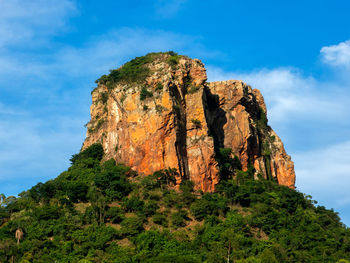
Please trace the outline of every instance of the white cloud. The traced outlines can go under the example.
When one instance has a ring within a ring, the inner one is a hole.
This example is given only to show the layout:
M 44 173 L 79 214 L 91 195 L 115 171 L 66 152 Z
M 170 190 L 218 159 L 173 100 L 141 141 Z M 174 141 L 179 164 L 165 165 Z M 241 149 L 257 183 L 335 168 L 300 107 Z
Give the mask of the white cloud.
M 88 121 L 91 86 L 95 85 L 93 81 L 101 75 L 108 73 L 108 69 L 115 68 L 132 58 L 151 52 L 174 50 L 183 53 L 213 55 L 212 51 L 208 51 L 201 46 L 195 37 L 171 33 L 166 31 L 129 28 L 111 31 L 101 36 L 94 36 L 81 47 L 64 46 L 49 54 L 40 54 L 40 50 L 26 53 L 15 53 L 9 52 L 5 55 L 0 56 L 0 90 L 1 94 L 0 101 L 0 143 L 1 147 L 0 152 L 0 184 L 5 194 L 14 194 L 22 189 L 27 189 L 31 184 L 57 176 L 67 166 L 70 155 L 78 151 L 83 141 L 86 129 L 82 125 Z M 13 178 L 20 178 L 21 182 L 30 182 L 19 186 L 4 187 L 13 183 Z M 16 106 L 10 105 L 8 101 L 15 101 Z M 38 55 L 43 59 L 37 60 Z
M 124 29 L 115 30 L 102 35 L 92 37 L 83 45 L 79 47 L 69 46 L 63 46 L 55 52 L 48 55 L 43 55 L 44 60 L 35 61 L 32 56 L 25 54 L 17 54 L 17 56 L 3 55 L 0 54 L 0 67 L 3 69 L 0 74 L 4 79 L 9 78 L 13 75 L 24 78 L 30 76 L 35 76 L 47 81 L 52 76 L 64 75 L 68 77 L 80 77 L 93 76 L 98 77 L 102 74 L 108 73 L 109 69 L 116 68 L 127 61 L 137 56 L 141 56 L 151 52 L 168 51 L 172 50 L 184 54 L 189 54 L 200 57 L 211 57 L 221 55 L 216 51 L 209 51 L 202 46 L 196 37 L 178 34 L 161 30 L 149 30 L 141 28 L 122 28 Z
M 115 68 L 119 66 L 123 63 L 137 56 L 142 56 L 149 52 L 154 52 L 184 49 L 192 45 L 196 47 L 196 39 L 192 37 L 159 30 L 149 30 L 138 28 L 125 28 L 113 31 L 101 36 L 95 36 L 81 48 L 68 47 L 61 49 L 55 56 L 55 67 L 63 70 L 69 74 L 79 75 L 84 74 L 99 74 L 108 72 L 108 69 Z M 71 69 L 67 72 L 66 68 Z
M 321 51 L 321 55 L 324 62 L 324 63 L 328 64 L 332 66 L 342 66 L 349 67 L 350 65 L 350 40 L 348 40 L 338 44 L 329 46 L 322 47 Z
M 207 73 L 209 81 L 213 81 L 233 79 L 240 79 L 261 91 L 267 105 L 269 122 L 281 137 L 289 154 L 291 155 L 295 165 L 296 175 L 296 185 L 298 189 L 307 194 L 311 194 L 320 204 L 330 208 L 334 208 L 339 211 L 343 220 L 349 224 L 350 220 L 350 215 L 346 208 L 350 205 L 349 189 L 350 185 L 350 142 L 347 137 L 350 132 L 350 124 L 348 120 L 350 93 L 350 78 L 342 78 L 342 71 L 331 72 L 336 75 L 327 74 L 318 78 L 311 76 L 305 76 L 300 70 L 293 68 L 262 69 L 245 73 L 239 72 L 227 72 L 215 67 L 208 67 Z M 322 55 L 327 63 L 338 66 L 346 66 L 349 62 L 350 56 L 347 52 L 350 42 L 348 41 L 335 46 L 326 47 L 321 50 Z M 298 142 L 293 146 L 291 142 Z
M 57 175 L 67 167 L 69 156 L 75 152 L 79 151 L 84 133 L 83 123 L 78 116 L 72 116 L 68 117 L 56 115 L 49 119 L 43 119 L 32 117 L 30 113 L 26 112 L 21 115 L 12 116 L 9 118 L 0 120 L 0 143 L 2 146 L 0 150 L 0 165 L 1 169 L 0 176 L 0 181 L 12 180 L 15 178 L 18 180 L 27 180 L 31 178 L 49 178 Z M 10 108 L 8 111 L 13 112 Z
M 350 141 L 345 141 L 340 143 L 326 147 L 322 147 L 308 151 L 293 154 L 297 177 L 297 183 L 299 190 L 310 194 L 317 200 L 322 200 L 323 202 L 332 203 L 332 207 L 341 207 L 350 205 L 349 188 L 350 190 Z
M 259 89 L 263 95 L 268 108 L 268 115 L 269 119 L 272 124 L 291 123 L 302 120 L 327 120 L 331 122 L 336 121 L 346 117 L 346 113 L 349 109 L 348 104 L 344 102 L 350 98 L 350 94 L 346 94 L 338 95 L 336 91 L 341 88 L 335 83 L 327 83 L 321 82 L 309 76 L 305 76 L 298 70 L 294 68 L 290 68 L 264 69 L 247 73 L 233 72 L 224 72 L 220 69 L 209 66 L 207 71 L 209 81 L 213 81 L 233 79 L 239 79 L 249 84 L 254 88 Z M 329 93 L 332 89 L 332 94 Z
M 66 26 L 66 20 L 71 13 L 76 11 L 75 5 L 69 0 L 53 1 L 55 0 L 33 0 L 29 1 L 13 0 L 0 0 L 0 7 L 1 11 L 0 20 L 0 47 L 12 44 L 19 44 L 32 45 L 43 40 L 41 37 L 44 36 L 55 34 L 60 30 Z M 33 42 L 24 42 L 30 39 Z

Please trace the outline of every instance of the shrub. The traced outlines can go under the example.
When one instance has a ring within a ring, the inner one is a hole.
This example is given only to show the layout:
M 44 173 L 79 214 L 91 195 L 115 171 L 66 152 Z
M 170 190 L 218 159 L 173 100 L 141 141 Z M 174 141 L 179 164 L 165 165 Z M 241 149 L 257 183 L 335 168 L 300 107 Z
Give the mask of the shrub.
M 168 51 L 167 54 L 169 54 L 171 56 L 177 56 L 178 54 L 176 52 L 172 51 Z
M 258 131 L 262 132 L 267 130 L 268 126 L 268 120 L 265 111 L 260 107 L 259 106 L 259 111 L 258 109 L 256 124 Z
M 102 119 L 98 120 L 98 121 L 96 126 L 95 126 L 94 130 L 98 130 L 105 122 L 105 119 Z
M 205 224 L 210 226 L 214 226 L 220 223 L 221 222 L 217 216 L 213 215 L 209 215 L 205 217 Z
M 60 214 L 60 210 L 57 206 L 53 206 L 45 205 L 46 206 L 38 207 L 33 211 L 34 216 L 36 217 L 38 221 L 42 220 L 46 220 L 55 219 L 59 218 Z
M 149 201 L 145 204 L 144 209 L 144 213 L 147 217 L 150 216 L 154 215 L 157 209 L 159 209 L 158 203 L 155 201 Z
M 108 93 L 106 92 L 102 92 L 100 95 L 101 100 L 104 105 L 107 101 L 108 99 Z
M 129 212 L 143 212 L 144 210 L 144 201 L 141 200 L 137 197 L 133 196 L 130 198 L 126 198 L 123 200 L 123 204 L 122 204 L 124 211 Z
M 218 149 L 220 150 L 216 151 L 216 155 L 215 157 L 218 163 L 220 171 L 220 179 L 225 180 L 232 178 L 233 174 L 234 174 L 235 170 L 241 170 L 242 168 L 240 161 L 237 156 L 234 156 L 234 158 L 230 157 L 232 156 L 232 149 L 230 148 L 220 148 Z
M 80 160 L 91 158 L 100 161 L 102 158 L 104 154 L 104 151 L 102 146 L 100 143 L 97 143 L 93 144 L 78 154 L 74 154 L 71 158 L 70 160 L 72 164 L 74 164 L 78 161 L 82 161 Z
M 164 215 L 159 213 L 155 213 L 157 214 L 154 214 L 153 218 L 153 222 L 156 224 L 160 225 L 164 227 L 167 227 L 168 226 L 167 217 Z
M 188 180 L 185 180 L 181 183 L 180 188 L 181 192 L 182 192 L 180 197 L 181 199 L 181 204 L 188 206 L 196 199 L 193 193 L 194 191 L 193 186 L 194 188 L 194 184 L 192 181 Z
M 160 184 L 161 187 L 166 186 L 175 185 L 176 181 L 176 177 L 178 174 L 176 169 L 174 168 L 167 168 L 169 169 L 165 169 L 154 172 L 153 176 L 155 177 Z
M 140 183 L 144 191 L 144 192 L 156 189 L 160 187 L 160 183 L 157 178 L 157 177 L 153 175 L 149 175 L 142 178 Z
M 158 113 L 162 113 L 165 109 L 166 108 L 161 105 L 158 105 L 158 103 L 155 107 L 156 112 Z
M 223 215 L 228 211 L 227 204 L 227 199 L 216 193 L 212 194 L 207 193 L 203 195 L 201 199 L 197 199 L 194 203 L 193 202 L 190 208 L 191 214 L 198 220 L 202 220 L 208 216 L 213 215 L 218 215 L 220 211 Z
M 113 89 L 114 85 L 120 82 L 135 83 L 140 83 L 145 80 L 145 78 L 149 75 L 150 71 L 146 64 L 152 62 L 153 58 L 151 54 L 140 57 L 136 57 L 136 58 L 128 62 L 118 69 L 110 70 L 110 75 L 104 75 L 96 81 L 98 84 L 102 84 L 106 85 L 108 89 Z
M 151 72 L 147 65 L 152 62 L 161 55 L 165 54 L 169 54 L 171 59 L 169 63 L 173 63 L 177 64 L 177 61 L 179 57 L 175 52 L 168 52 L 164 53 L 161 52 L 157 53 L 150 53 L 144 56 L 138 57 L 126 63 L 118 69 L 110 70 L 110 74 L 101 76 L 98 80 L 94 81 L 98 84 L 106 85 L 108 89 L 112 89 L 117 84 L 121 82 L 132 84 L 132 83 L 136 83 L 140 84 L 140 83 L 144 82 Z
M 178 57 L 176 56 L 173 56 L 169 57 L 167 61 L 169 65 L 173 68 L 178 64 Z
M 144 229 L 142 219 L 136 216 L 132 216 L 132 217 L 125 218 L 121 223 L 121 231 L 122 235 L 127 236 L 135 236 L 139 234 Z
M 180 56 L 175 53 L 173 54 L 175 55 L 170 55 L 172 56 L 168 57 L 167 62 L 173 70 L 174 69 L 175 69 L 179 61 L 180 57 Z
M 147 198 L 150 200 L 157 201 L 161 200 L 161 196 L 160 193 L 156 192 L 148 192 L 147 194 Z
M 260 260 L 263 262 L 276 263 L 274 262 L 278 263 L 278 262 L 274 254 L 271 250 L 267 249 L 265 249 L 259 256 Z
M 190 86 L 187 91 L 189 94 L 193 94 L 199 91 L 200 89 L 200 87 L 196 86 Z
M 192 204 L 190 208 L 191 213 L 195 218 L 195 219 L 200 221 L 204 219 L 208 214 L 211 214 L 211 209 L 210 205 L 208 201 L 204 199 L 199 199 L 192 203 Z
M 157 91 L 162 91 L 163 90 L 163 86 L 161 82 L 158 82 L 155 89 Z
M 186 211 L 184 210 L 180 210 L 171 214 L 171 222 L 174 227 L 182 227 L 186 226 L 186 220 L 188 219 L 188 215 Z
M 153 96 L 153 93 L 149 91 L 148 91 L 146 87 L 142 87 L 140 94 L 140 100 L 142 101 Z
M 106 214 L 106 218 L 110 220 L 113 224 L 117 224 L 123 221 L 125 217 L 124 213 L 121 208 L 117 207 L 113 207 L 109 208 Z
M 119 200 L 131 192 L 131 185 L 126 177 L 126 173 L 130 172 L 130 168 L 122 165 L 116 165 L 114 160 L 110 159 L 104 163 L 100 172 L 95 174 L 94 182 L 95 186 L 101 191 L 108 201 L 111 201 L 116 199 Z
M 180 200 L 181 202 L 180 197 L 174 190 L 169 190 L 171 191 L 165 191 L 163 195 L 163 200 L 165 205 L 170 208 L 170 207 L 174 207 Z
M 66 188 L 67 190 L 67 196 L 70 198 L 68 199 L 74 203 L 76 203 L 80 201 L 84 202 L 87 201 L 86 196 L 89 188 L 85 183 L 77 181 L 71 181 L 73 182 L 69 182 Z
M 196 119 L 192 119 L 191 121 L 195 128 L 195 129 L 199 129 L 202 128 L 202 125 L 200 120 Z

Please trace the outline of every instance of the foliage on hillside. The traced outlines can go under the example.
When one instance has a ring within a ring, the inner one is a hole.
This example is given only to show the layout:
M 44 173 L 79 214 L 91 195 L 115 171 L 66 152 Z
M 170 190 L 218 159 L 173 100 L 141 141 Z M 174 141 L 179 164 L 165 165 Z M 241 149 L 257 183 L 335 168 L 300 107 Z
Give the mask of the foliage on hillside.
M 298 192 L 266 180 L 255 180 L 245 177 L 224 180 L 218 185 L 215 193 L 202 193 L 194 191 L 192 182 L 186 180 L 177 191 L 174 187 L 176 171 L 172 169 L 167 169 L 145 177 L 138 176 L 129 168 L 110 160 L 101 164 L 103 153 L 101 145 L 96 144 L 71 158 L 72 166 L 56 178 L 43 184 L 39 183 L 31 189 L 20 194 L 19 198 L 4 199 L 0 208 L 0 262 L 78 262 L 82 263 L 97 262 L 336 262 L 342 259 L 350 260 L 350 230 L 341 223 L 337 214 L 320 206 L 316 207 L 311 199 Z M 16 240 L 16 231 L 24 234 Z
M 122 82 L 131 84 L 134 83 L 142 83 L 147 77 L 150 73 L 150 69 L 147 66 L 147 64 L 152 63 L 156 58 L 160 58 L 162 56 L 166 58 L 166 60 L 171 67 L 175 67 L 177 65 L 180 55 L 178 55 L 174 52 L 170 51 L 168 52 L 164 52 L 150 53 L 144 56 L 137 57 L 126 63 L 118 69 L 110 70 L 110 74 L 101 76 L 96 82 L 98 84 L 102 84 L 106 85 L 108 89 L 112 89 L 116 84 Z

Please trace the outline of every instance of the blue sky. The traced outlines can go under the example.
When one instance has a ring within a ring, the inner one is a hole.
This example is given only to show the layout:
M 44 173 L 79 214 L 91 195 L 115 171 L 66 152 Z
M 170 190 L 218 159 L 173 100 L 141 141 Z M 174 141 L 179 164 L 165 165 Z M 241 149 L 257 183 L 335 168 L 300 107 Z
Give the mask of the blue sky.
M 340 212 L 343 222 L 350 225 L 350 159 L 350 38 L 349 1 L 271 1 L 231 1 L 163 0 L 115 1 L 33 0 L 29 1 L 11 0 L 0 0 L 0 116 L 0 194 L 13 195 L 29 188 L 38 182 L 53 178 L 68 167 L 70 156 L 79 151 L 85 136 L 84 124 L 89 120 L 90 95 L 95 79 L 132 58 L 154 51 L 166 51 L 171 50 L 200 59 L 206 64 L 209 80 L 240 79 L 261 90 L 267 103 L 269 123 L 281 137 L 295 164 L 298 190 L 313 196 L 321 204 Z

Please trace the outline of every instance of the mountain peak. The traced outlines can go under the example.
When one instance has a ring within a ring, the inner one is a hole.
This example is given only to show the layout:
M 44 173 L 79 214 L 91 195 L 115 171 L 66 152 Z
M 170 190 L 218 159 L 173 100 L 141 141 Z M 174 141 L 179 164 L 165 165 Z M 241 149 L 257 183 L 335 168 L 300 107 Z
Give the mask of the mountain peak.
M 147 175 L 163 169 L 174 168 L 178 171 L 177 181 L 178 185 L 185 179 L 191 179 L 197 189 L 212 192 L 219 181 L 228 177 L 250 176 L 255 178 L 262 177 L 276 181 L 280 184 L 294 188 L 295 179 L 294 166 L 289 155 L 287 155 L 280 139 L 267 123 L 266 108 L 263 97 L 260 92 L 241 81 L 232 80 L 207 83 L 206 69 L 201 61 L 170 52 L 164 53 L 152 53 L 134 59 L 115 70 L 111 70 L 109 75 L 105 75 L 96 81 L 98 85 L 92 92 L 91 119 L 87 125 L 88 131 L 82 150 L 97 142 L 102 143 L 105 153 L 105 159 L 113 158 L 118 162 L 131 167 L 139 173 Z M 238 171 L 242 169 L 244 174 Z

